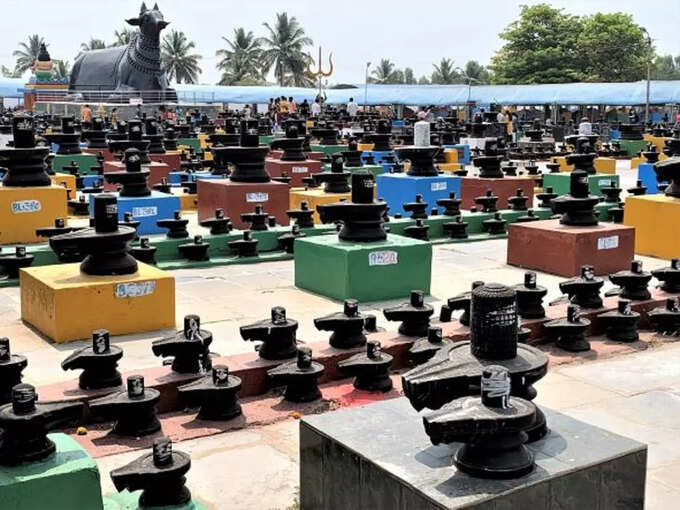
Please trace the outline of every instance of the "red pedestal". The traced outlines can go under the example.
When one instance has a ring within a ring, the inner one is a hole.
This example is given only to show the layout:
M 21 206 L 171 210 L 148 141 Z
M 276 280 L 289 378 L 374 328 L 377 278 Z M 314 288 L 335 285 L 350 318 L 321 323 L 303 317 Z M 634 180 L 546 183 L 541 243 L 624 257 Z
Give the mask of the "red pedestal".
M 170 167 L 167 164 L 153 161 L 147 165 L 143 165 L 143 169 L 149 170 L 150 172 L 148 180 L 148 185 L 151 186 L 161 182 L 162 177 L 169 178 Z M 105 161 L 103 167 L 104 174 L 108 173 L 125 171 L 125 165 L 119 161 Z M 106 183 L 105 181 L 104 186 L 104 191 L 115 191 L 117 186 L 117 185 Z
M 609 223 L 601 223 L 597 226 L 585 227 L 567 226 L 560 224 L 558 220 L 544 220 L 527 223 L 514 223 L 509 226 L 507 258 L 508 264 L 530 269 L 534 269 L 567 277 L 579 275 L 581 266 L 587 264 L 594 266 L 596 275 L 604 275 L 628 269 L 634 256 L 635 228 L 627 226 Z
M 322 159 L 325 155 L 322 151 L 310 151 L 312 152 L 307 152 L 307 158 L 311 160 L 321 161 Z
M 275 159 L 280 159 L 283 153 L 283 150 L 270 150 L 269 155 L 268 153 L 268 158 Z
M 320 173 L 322 162 L 308 159 L 303 161 L 282 161 L 278 159 L 267 158 L 265 165 L 266 171 L 273 177 L 281 177 L 284 171 L 291 179 L 291 187 L 298 187 L 305 186 L 301 179 L 312 174 Z
M 107 148 L 102 149 L 90 148 L 83 148 L 82 151 L 83 153 L 92 155 L 97 156 L 100 151 L 104 157 L 105 161 L 119 161 Z
M 530 197 L 528 203 L 530 207 L 533 203 L 534 189 L 534 180 L 529 178 L 515 177 L 495 178 L 461 177 L 461 209 L 469 209 L 476 206 L 474 199 L 479 196 L 485 195 L 488 189 L 492 190 L 495 195 L 499 197 L 497 204 L 498 209 L 508 209 L 508 198 L 515 195 L 518 188 L 521 188 L 526 196 Z
M 179 153 L 174 153 L 170 153 L 160 154 L 149 154 L 149 158 L 153 161 L 165 164 L 169 166 L 171 172 L 177 171 L 181 171 L 180 157 Z
M 215 209 L 222 208 L 237 229 L 247 228 L 248 224 L 241 221 L 240 214 L 253 212 L 257 204 L 262 204 L 264 211 L 270 215 L 275 216 L 278 224 L 283 225 L 288 225 L 289 221 L 286 211 L 289 207 L 289 185 L 273 181 L 266 183 L 237 183 L 227 179 L 213 180 L 206 180 L 198 179 L 198 215 L 199 221 L 214 216 Z

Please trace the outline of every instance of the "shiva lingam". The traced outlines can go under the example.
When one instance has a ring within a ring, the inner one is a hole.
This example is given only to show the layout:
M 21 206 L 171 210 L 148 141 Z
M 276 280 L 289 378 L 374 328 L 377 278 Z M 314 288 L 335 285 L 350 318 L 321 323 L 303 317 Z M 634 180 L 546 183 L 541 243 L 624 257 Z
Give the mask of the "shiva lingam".
M 411 365 L 416 366 L 423 364 L 432 358 L 445 344 L 442 337 L 442 328 L 430 326 L 428 330 L 427 336 L 416 340 L 410 348 L 408 352 L 408 358 Z M 449 343 L 448 339 L 445 343 Z
M 506 233 L 506 220 L 502 216 L 500 212 L 495 212 L 493 217 L 482 221 L 482 225 L 484 230 L 490 235 L 501 235 Z
M 420 290 L 413 290 L 410 294 L 410 298 L 409 302 L 383 309 L 383 314 L 388 321 L 401 321 L 398 331 L 405 336 L 410 336 L 421 337 L 426 335 L 429 325 L 430 317 L 433 313 L 433 308 L 429 305 L 425 304 L 424 299 L 425 293 Z
M 548 168 L 550 174 L 551 173 L 560 173 L 560 164 L 555 162 L 548 162 L 550 163 L 546 163 L 546 167 Z
M 469 326 L 470 324 L 470 312 L 472 291 L 477 288 L 484 285 L 484 281 L 474 281 L 471 286 L 471 290 L 448 299 L 446 306 L 449 311 L 452 312 L 456 310 L 462 310 L 463 312 L 458 320 L 462 325 Z
M 310 143 L 312 136 L 307 132 L 306 121 L 303 119 L 296 119 L 293 118 L 283 121 L 284 132 L 290 126 L 295 126 L 298 132 L 298 136 L 304 137 L 304 141 L 302 147 L 302 151 L 305 153 L 312 152 Z M 267 134 L 271 134 L 271 130 L 268 123 L 267 126 L 269 133 L 263 135 L 262 131 L 261 126 L 258 126 L 258 134 L 262 136 L 267 136 Z
M 505 165 L 502 165 L 501 169 L 504 174 L 509 177 L 513 177 L 517 176 L 517 171 L 518 167 L 517 166 L 514 162 L 510 161 Z
M 286 253 L 290 254 L 294 254 L 294 245 L 295 239 L 300 238 L 306 237 L 308 235 L 300 231 L 300 226 L 297 224 L 293 224 L 290 231 L 278 237 L 277 240 L 280 246 Z
M 216 235 L 229 233 L 233 227 L 230 218 L 226 217 L 222 208 L 217 208 L 215 211 L 215 216 L 199 222 L 199 225 L 205 228 L 210 228 L 210 235 Z
M 242 338 L 247 341 L 261 341 L 262 343 L 255 347 L 261 358 L 269 360 L 276 360 L 292 358 L 296 355 L 297 347 L 296 332 L 298 328 L 298 322 L 292 319 L 287 319 L 285 307 L 277 306 L 271 309 L 271 318 L 259 321 L 252 324 L 240 327 L 240 333 Z
M 117 125 L 115 129 L 112 129 L 107 132 L 107 140 L 123 140 L 127 139 L 128 128 L 127 127 L 127 122 L 120 120 Z
M 615 292 L 609 291 L 604 295 L 609 296 L 619 294 L 621 298 L 638 301 L 651 299 L 651 295 L 648 289 L 648 284 L 652 277 L 652 273 L 648 272 L 642 270 L 642 261 L 636 260 L 632 260 L 630 271 L 621 271 L 609 275 L 610 282 L 619 287 Z
M 96 164 L 90 167 L 90 172 L 91 174 L 95 174 L 102 175 L 103 173 L 103 165 L 105 161 L 105 159 L 102 151 L 99 151 L 96 156 Z
M 654 277 L 662 283 L 660 287 L 663 291 L 673 294 L 680 293 L 680 258 L 672 258 L 669 265 L 671 266 L 654 270 L 651 272 Z
M 338 363 L 338 368 L 341 373 L 351 377 L 355 377 L 353 385 L 356 389 L 367 391 L 376 391 L 387 392 L 392 389 L 393 384 L 389 374 L 389 370 L 393 360 L 392 356 L 382 351 L 380 342 L 372 340 L 366 342 L 366 353 L 358 353 Z
M 36 229 L 36 235 L 50 239 L 58 235 L 70 232 L 79 229 L 76 227 L 67 226 L 65 218 L 56 218 L 53 227 L 45 227 Z M 72 245 L 65 245 L 64 248 L 57 251 L 56 246 L 52 245 L 51 247 L 55 252 L 60 262 L 70 262 L 81 261 L 83 257 Z
M 121 184 L 120 197 L 139 197 L 150 196 L 151 192 L 148 187 L 147 182 L 150 172 L 151 171 L 142 169 L 142 156 L 139 150 L 134 148 L 124 150 L 125 171 L 104 173 L 104 177 L 109 183 L 116 184 Z
M 71 154 L 81 154 L 80 143 L 81 134 L 75 131 L 75 119 L 71 116 L 65 116 L 61 118 L 61 132 L 57 133 L 46 134 L 42 135 L 51 143 L 55 143 L 59 146 L 57 152 L 58 155 Z
M 578 137 L 575 143 L 575 148 L 574 152 L 570 153 L 566 156 L 566 163 L 569 165 L 574 165 L 574 170 L 584 171 L 588 174 L 595 174 L 596 172 L 593 162 L 597 155 L 590 140 L 586 137 Z
M 515 222 L 520 223 L 528 222 L 537 221 L 541 220 L 541 218 L 535 215 L 535 211 L 532 209 L 528 209 L 526 213 L 526 215 L 520 216 L 516 218 Z
M 383 225 L 383 217 L 388 205 L 383 201 L 373 200 L 375 181 L 373 175 L 365 171 L 356 171 L 352 176 L 351 202 L 340 202 L 316 206 L 322 222 L 327 223 L 342 221 L 343 225 L 338 234 L 340 240 L 356 242 L 369 242 L 383 240 L 387 237 Z
M 291 125 L 286 128 L 285 138 L 274 139 L 270 144 L 271 148 L 277 150 L 282 149 L 281 161 L 302 161 L 306 160 L 306 155 L 303 151 L 303 144 L 305 140 L 305 136 L 299 136 L 298 126 L 294 125 Z
M 475 203 L 481 206 L 481 212 L 485 213 L 494 212 L 498 210 L 496 205 L 499 197 L 493 194 L 493 191 L 489 189 L 484 196 L 479 196 L 474 199 Z
M 590 344 L 585 337 L 586 330 L 590 324 L 589 320 L 581 317 L 581 306 L 574 304 L 569 304 L 567 310 L 567 317 L 550 321 L 544 324 L 546 336 L 554 339 L 557 346 L 569 352 L 581 352 L 590 350 Z
M 627 191 L 630 195 L 637 196 L 645 195 L 647 191 L 647 187 L 643 185 L 643 184 L 642 180 L 637 180 L 635 186 L 627 189 Z
M 239 257 L 250 257 L 257 256 L 257 250 L 258 240 L 253 238 L 251 230 L 244 230 L 242 236 L 242 238 L 227 242 L 227 244 L 230 251 Z
M 544 132 L 541 126 L 540 120 L 535 119 L 532 125 L 531 129 L 525 130 L 524 133 L 529 137 L 529 141 L 536 142 L 541 142 Z
M 446 343 L 431 360 L 411 370 L 402 376 L 403 389 L 412 406 L 419 411 L 425 408 L 438 409 L 454 399 L 478 393 L 484 370 L 490 365 L 499 365 L 508 370 L 511 381 L 511 395 L 533 401 L 537 393 L 532 385 L 547 374 L 548 355 L 538 349 L 518 342 L 518 320 L 515 290 L 502 285 L 481 283 L 472 290 L 470 341 Z M 526 431 L 531 442 L 543 437 L 548 431 L 544 414 L 538 409 L 534 420 L 529 423 Z
M 19 278 L 19 270 L 23 268 L 28 267 L 34 262 L 34 255 L 27 253 L 25 246 L 20 245 L 15 247 L 14 254 L 0 254 L 0 266 L 8 279 Z
M 344 171 L 343 164 L 343 160 L 341 156 L 335 155 L 332 159 L 330 171 L 317 173 L 311 176 L 317 185 L 324 183 L 324 193 L 346 193 L 350 191 L 348 181 L 352 173 Z
M 643 140 L 643 128 L 642 124 L 638 123 L 629 123 L 619 123 L 620 137 L 623 140 Z M 631 117 L 629 120 L 633 120 Z
M 45 187 L 51 185 L 51 179 L 46 170 L 46 160 L 50 150 L 46 147 L 35 147 L 34 119 L 26 116 L 15 116 L 12 120 L 12 127 L 14 146 L 6 148 L 0 150 L 0 167 L 7 169 L 2 180 L 2 185 L 6 187 Z
M 529 197 L 525 195 L 522 189 L 518 188 L 515 195 L 508 198 L 509 208 L 513 210 L 528 210 L 527 204 Z
M 657 150 L 655 145 L 649 144 L 648 145 L 647 151 L 642 151 L 641 154 L 646 160 L 649 163 L 653 164 L 659 161 L 660 154 Z
M 622 191 L 622 190 L 617 184 L 615 180 L 610 180 L 609 185 L 607 186 L 601 186 L 600 189 L 605 196 L 605 202 L 610 203 L 619 203 L 620 199 L 619 197 Z
M 397 158 L 402 162 L 409 160 L 411 166 L 406 173 L 407 175 L 420 177 L 431 176 L 438 176 L 439 172 L 435 164 L 435 158 L 441 150 L 441 147 L 432 145 L 419 146 L 413 145 L 402 145 L 394 148 Z
M 672 298 L 668 298 L 664 306 L 656 308 L 648 312 L 648 318 L 650 322 L 654 327 L 657 332 L 666 335 L 677 335 L 680 331 L 680 306 L 677 297 Z
M 106 194 L 94 196 L 93 203 L 95 226 L 70 232 L 52 237 L 49 241 L 53 250 L 57 253 L 66 245 L 70 245 L 79 252 L 87 255 L 80 266 L 81 272 L 88 275 L 124 275 L 136 273 L 138 265 L 136 259 L 127 253 L 128 244 L 137 234 L 135 229 L 127 226 L 118 226 L 118 216 L 117 199 L 114 195 Z
M 82 369 L 79 379 L 79 387 L 84 390 L 116 387 L 122 384 L 121 374 L 117 369 L 118 361 L 123 357 L 123 350 L 117 346 L 111 346 L 109 330 L 99 329 L 92 332 L 92 346 L 76 350 L 61 363 L 62 370 L 71 370 Z
M 180 210 L 175 210 L 173 214 L 173 218 L 169 218 L 158 220 L 156 223 L 160 228 L 168 228 L 167 237 L 171 239 L 177 239 L 190 237 L 186 227 L 189 220 L 182 218 Z
M 190 261 L 205 261 L 209 260 L 209 256 L 208 251 L 210 247 L 210 243 L 204 242 L 203 235 L 195 235 L 192 242 L 179 245 L 178 250 L 182 256 L 184 258 Z
M 462 446 L 458 448 L 453 458 L 453 462 L 457 469 L 473 477 L 492 479 L 506 479 L 519 478 L 533 471 L 535 467 L 534 456 L 525 445 L 528 437 L 526 432 L 535 422 L 538 409 L 532 402 L 522 398 L 511 396 L 511 379 L 508 369 L 502 366 L 491 364 L 483 369 L 480 380 L 481 398 L 477 396 L 467 396 L 456 399 L 437 410 L 424 413 L 423 418 L 425 429 L 433 444 L 461 442 Z
M 454 221 L 450 222 L 443 223 L 442 227 L 445 233 L 447 233 L 451 239 L 464 239 L 468 238 L 467 229 L 468 223 L 463 221 L 462 217 L 463 216 L 459 215 L 454 218 Z
M 340 152 L 344 161 L 345 166 L 354 168 L 364 166 L 361 160 L 361 156 L 363 152 L 358 150 L 358 145 L 355 139 L 351 139 L 348 144 L 348 150 Z
M 318 387 L 318 380 L 324 373 L 324 366 L 320 363 L 312 361 L 312 350 L 308 347 L 299 347 L 297 351 L 297 359 L 280 365 L 267 371 L 267 374 L 274 386 L 286 386 L 284 394 L 284 399 L 291 402 L 310 402 L 321 398 L 321 392 Z
M 142 124 L 140 120 L 134 119 L 127 122 L 127 139 L 119 139 L 117 140 L 109 138 L 108 146 L 111 153 L 121 158 L 127 149 L 133 148 L 138 149 L 142 164 L 150 164 L 151 161 L 147 155 L 151 141 L 143 139 Z
M 161 429 L 161 425 L 156 413 L 156 405 L 160 399 L 160 394 L 158 390 L 151 388 L 145 388 L 144 376 L 134 375 L 127 378 L 127 389 L 90 401 L 89 406 L 91 412 L 96 416 L 100 416 L 104 418 L 113 418 L 115 423 L 112 431 L 117 435 L 132 437 L 140 437 L 153 434 Z
M 498 142 L 495 140 L 486 140 L 484 150 L 484 155 L 473 157 L 473 165 L 479 169 L 479 178 L 503 178 L 504 174 L 500 167 L 504 156 L 499 151 Z
M 155 254 L 157 250 L 156 246 L 151 246 L 150 241 L 148 237 L 142 237 L 139 241 L 139 245 L 129 247 L 128 252 L 137 260 L 144 263 L 154 265 L 156 264 Z
M 272 181 L 279 182 L 289 185 L 290 185 L 292 178 L 289 176 L 287 171 L 283 170 L 282 170 L 280 176 L 272 177 Z
M 97 179 L 92 182 L 91 186 L 83 187 L 80 190 L 82 194 L 94 194 L 103 192 L 103 179 Z
M 90 203 L 87 199 L 85 195 L 81 195 L 76 199 L 70 199 L 66 201 L 70 210 L 72 210 L 72 214 L 76 216 L 87 216 L 89 213 Z
M 311 129 L 311 134 L 314 138 L 318 139 L 320 145 L 338 145 L 338 130 L 324 122 L 318 122 L 316 127 Z
M 543 208 L 552 208 L 552 200 L 558 197 L 558 194 L 554 192 L 552 187 L 549 186 L 544 189 L 542 193 L 536 194 L 536 198 L 540 200 L 538 207 Z
M 24 355 L 11 354 L 10 341 L 7 337 L 0 339 L 0 406 L 9 403 L 12 399 L 12 388 L 21 383 L 22 377 L 22 372 L 26 367 L 28 363 L 27 359 Z
M 143 140 L 148 140 L 150 143 L 148 150 L 149 154 L 166 154 L 166 149 L 163 143 L 164 134 L 162 128 L 156 119 L 152 118 L 146 118 L 146 132 L 143 136 Z
M 291 209 L 286 211 L 286 213 L 291 220 L 294 220 L 294 225 L 296 225 L 300 228 L 313 228 L 314 224 L 313 217 L 314 211 L 309 208 L 308 202 L 302 201 L 300 205 L 300 209 Z
M 570 303 L 578 305 L 583 308 L 592 309 L 602 308 L 603 303 L 599 293 L 604 283 L 603 279 L 594 276 L 594 267 L 590 265 L 583 265 L 581 268 L 581 276 L 570 279 L 559 283 L 559 287 L 562 293 L 567 295 Z M 551 305 L 559 302 L 559 298 L 557 301 L 553 301 Z
M 111 471 L 111 478 L 116 489 L 120 492 L 124 490 L 131 492 L 142 490 L 138 503 L 139 509 L 184 508 L 193 508 L 190 490 L 185 486 L 186 480 L 186 475 L 191 466 L 191 460 L 188 454 L 178 451 L 173 451 L 171 440 L 165 436 L 154 440 L 152 453 L 146 454 L 126 465 Z
M 213 340 L 211 331 L 200 329 L 200 317 L 196 315 L 185 315 L 183 329 L 172 336 L 151 342 L 154 355 L 164 357 L 174 356 L 174 360 L 163 363 L 172 365 L 172 370 L 178 373 L 203 373 L 211 368 L 209 347 Z
M 223 365 L 215 365 L 210 374 L 196 381 L 178 387 L 179 394 L 188 402 L 189 407 L 194 407 L 197 403 L 200 407 L 197 417 L 202 420 L 221 421 L 226 421 L 241 415 L 242 411 L 237 395 L 243 384 L 239 377 L 231 375 L 227 366 Z
M 461 214 L 460 207 L 462 200 L 456 197 L 455 192 L 450 192 L 449 197 L 440 199 L 436 201 L 437 206 L 444 207 L 443 215 L 448 216 L 458 216 Z
M 402 204 L 403 210 L 410 213 L 410 219 L 426 219 L 428 216 L 426 210 L 428 206 L 428 203 L 423 201 L 423 196 L 420 194 L 415 194 L 415 202 L 409 202 Z
M 533 176 L 539 175 L 538 169 L 538 165 L 535 160 L 530 160 L 529 162 L 524 164 L 524 168 L 527 172 L 528 175 L 532 175 Z
M 89 149 L 105 149 L 108 147 L 106 139 L 107 133 L 104 119 L 100 117 L 93 117 L 90 129 L 82 131 L 82 138 L 86 140 Z
M 260 204 L 256 204 L 254 212 L 250 213 L 241 213 L 241 219 L 242 221 L 250 224 L 249 229 L 253 231 L 262 231 L 268 229 L 267 222 L 269 215 L 263 210 L 263 206 Z
M 516 285 L 512 288 L 516 291 L 517 297 L 517 303 L 518 313 L 521 318 L 528 319 L 536 319 L 545 317 L 545 311 L 542 302 L 548 291 L 545 287 L 537 285 L 537 277 L 536 273 L 532 271 L 527 271 L 524 276 L 524 283 Z
M 605 328 L 606 337 L 614 341 L 625 342 L 634 342 L 639 340 L 637 325 L 640 317 L 639 313 L 632 311 L 631 306 L 631 301 L 627 299 L 619 299 L 617 309 L 597 315 L 598 320 Z
M 366 337 L 364 333 L 366 320 L 367 317 L 359 312 L 359 304 L 357 300 L 353 299 L 345 299 L 343 306 L 343 311 L 335 313 L 322 317 L 314 319 L 314 324 L 317 329 L 323 331 L 332 331 L 329 342 L 332 347 L 339 349 L 349 349 L 362 346 L 366 343 Z
M 390 143 L 392 135 L 392 128 L 391 121 L 387 119 L 380 119 L 377 124 L 375 132 L 371 132 L 364 135 L 367 143 L 374 143 L 373 152 L 387 152 L 392 151 L 391 143 Z
M 669 184 L 664 191 L 665 195 L 676 198 L 680 198 L 680 158 L 676 157 L 672 157 L 654 164 L 654 169 L 656 176 L 658 182 L 669 182 Z
M 176 132 L 174 128 L 169 127 L 163 131 L 164 136 L 163 140 L 163 144 L 167 152 L 168 151 L 175 151 L 178 149 L 177 144 L 178 137 Z
M 598 224 L 598 219 L 594 207 L 599 201 L 599 197 L 589 194 L 588 175 L 584 170 L 573 170 L 570 175 L 570 191 L 569 195 L 562 195 L 551 200 L 551 207 L 554 214 L 563 214 L 559 222 L 565 225 L 582 226 L 592 226 Z
M 404 228 L 404 236 L 411 238 L 425 241 L 429 241 L 429 225 L 422 219 L 416 219 L 416 223 L 414 225 L 410 225 Z
M 607 213 L 610 218 L 609 218 L 612 223 L 619 223 L 617 224 L 623 223 L 624 214 L 625 212 L 624 207 L 625 203 L 621 201 L 614 206 L 607 209 Z
M 17 384 L 11 390 L 11 402 L 0 407 L 0 428 L 3 432 L 0 444 L 0 464 L 6 466 L 14 466 L 24 463 L 42 461 L 51 456 L 56 450 L 56 445 L 46 436 L 49 431 L 77 421 L 82 415 L 83 402 L 58 402 L 48 403 L 38 402 L 38 396 L 34 386 L 27 384 Z

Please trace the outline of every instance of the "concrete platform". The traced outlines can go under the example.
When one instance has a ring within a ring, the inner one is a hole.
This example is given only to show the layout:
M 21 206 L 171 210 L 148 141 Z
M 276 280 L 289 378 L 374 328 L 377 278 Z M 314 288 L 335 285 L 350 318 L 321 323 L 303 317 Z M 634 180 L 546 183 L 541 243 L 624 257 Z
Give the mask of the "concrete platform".
M 680 199 L 667 196 L 663 194 L 640 196 L 629 196 L 626 200 L 624 211 L 624 224 L 635 228 L 635 252 L 646 255 L 667 259 L 678 257 L 680 253 L 680 238 L 677 231 L 677 226 L 680 221 Z
M 321 161 L 307 159 L 302 161 L 283 161 L 279 159 L 267 158 L 265 162 L 265 170 L 273 177 L 281 177 L 284 172 L 291 178 L 291 186 L 296 187 L 300 187 L 304 186 L 302 179 L 309 176 L 320 172 L 322 164 Z
M 472 177 L 460 177 L 461 186 L 460 189 L 461 209 L 469 209 L 477 206 L 474 201 L 475 198 L 486 194 L 487 190 L 492 190 L 495 195 L 499 197 L 497 203 L 497 209 L 508 209 L 508 198 L 515 195 L 518 188 L 523 190 L 524 195 L 529 197 L 529 204 L 533 203 L 534 189 L 534 178 L 521 177 L 487 178 Z
M 56 184 L 42 187 L 10 187 L 0 186 L 0 244 L 39 242 L 45 240 L 36 235 L 35 229 L 54 225 L 55 218 L 65 218 L 67 214 L 67 192 L 63 186 Z
M 569 193 L 570 187 L 570 173 L 548 173 L 543 176 L 543 184 L 544 188 L 548 187 L 552 187 L 554 192 L 560 195 L 565 195 Z M 604 186 L 609 186 L 611 181 L 615 181 L 618 186 L 619 180 L 619 176 L 614 174 L 594 174 L 588 175 L 589 190 L 592 195 L 602 196 L 600 188 Z
M 155 161 L 153 161 L 149 164 L 142 165 L 142 169 L 149 170 L 150 173 L 148 177 L 148 186 L 150 187 L 161 182 L 162 177 L 168 179 L 171 169 L 166 163 Z M 103 170 L 104 174 L 111 172 L 121 172 L 125 171 L 125 164 L 119 161 L 105 161 L 103 165 Z M 117 186 L 116 184 L 110 184 L 104 181 L 104 191 L 115 191 Z

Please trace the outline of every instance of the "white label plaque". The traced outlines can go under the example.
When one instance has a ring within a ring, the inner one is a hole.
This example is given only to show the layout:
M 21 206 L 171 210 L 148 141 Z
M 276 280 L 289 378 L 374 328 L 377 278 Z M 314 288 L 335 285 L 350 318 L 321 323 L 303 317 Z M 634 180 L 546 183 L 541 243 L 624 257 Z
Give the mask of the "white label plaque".
M 610 185 L 611 181 L 611 179 L 601 179 L 597 182 L 599 182 L 599 186 L 602 187 L 602 186 L 607 187 Z
M 22 201 L 11 202 L 11 209 L 13 214 L 39 212 L 41 209 L 41 203 L 36 200 L 20 200 Z
M 598 250 L 602 250 L 618 248 L 619 244 L 619 236 L 611 236 L 607 237 L 598 238 Z
M 435 182 L 431 183 L 431 191 L 439 191 L 446 190 L 447 188 L 447 183 L 445 182 Z
M 150 217 L 158 215 L 158 210 L 156 206 L 145 206 L 141 207 L 133 207 L 132 211 L 133 217 L 137 218 L 144 217 Z
M 384 251 L 377 251 L 368 253 L 369 266 L 376 266 L 393 265 L 398 264 L 398 253 L 390 250 Z
M 143 282 L 120 283 L 116 285 L 115 292 L 116 298 L 132 298 L 141 297 L 153 294 L 155 291 L 156 285 L 156 281 L 147 281 Z
M 307 167 L 297 166 L 293 166 L 292 168 L 292 172 L 295 173 L 308 173 L 308 169 Z
M 249 193 L 246 193 L 246 202 L 264 202 L 268 201 L 269 197 L 268 193 L 264 192 L 253 192 Z

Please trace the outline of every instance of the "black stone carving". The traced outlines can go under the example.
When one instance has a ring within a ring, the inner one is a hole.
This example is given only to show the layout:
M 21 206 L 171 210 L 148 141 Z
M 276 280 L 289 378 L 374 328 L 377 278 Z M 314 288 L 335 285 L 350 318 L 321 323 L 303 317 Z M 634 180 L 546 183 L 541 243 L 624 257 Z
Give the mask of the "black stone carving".
M 393 385 L 388 372 L 393 360 L 393 356 L 383 352 L 379 341 L 370 340 L 366 344 L 366 352 L 356 354 L 338 363 L 338 369 L 344 374 L 351 377 L 356 377 L 353 384 L 356 389 L 368 391 L 377 391 L 386 392 L 391 390 Z
M 12 120 L 12 127 L 14 146 L 0 149 L 0 167 L 6 168 L 6 172 L 2 180 L 2 186 L 7 187 L 42 187 L 51 185 L 51 180 L 47 170 L 46 160 L 49 154 L 49 147 L 35 147 L 34 119 L 27 116 L 15 116 Z
M 551 200 L 551 207 L 554 214 L 563 214 L 559 222 L 565 225 L 584 226 L 598 225 L 598 220 L 593 207 L 599 202 L 599 197 L 589 194 L 588 174 L 582 170 L 573 170 L 570 175 L 570 191 L 569 195 L 562 195 Z
M 366 317 L 358 311 L 359 303 L 353 299 L 344 300 L 343 311 L 335 313 L 322 317 L 314 319 L 314 324 L 316 328 L 322 331 L 331 331 L 333 332 L 329 340 L 330 345 L 339 349 L 348 349 L 363 346 L 366 342 L 366 337 L 364 333 Z
M 62 370 L 69 370 L 82 369 L 79 379 L 79 387 L 86 390 L 121 386 L 122 382 L 121 375 L 117 368 L 118 361 L 123 357 L 123 351 L 119 346 L 110 346 L 110 335 L 108 330 L 100 329 L 92 332 L 92 346 L 80 349 L 74 352 L 61 363 Z
M 298 322 L 292 319 L 287 318 L 285 308 L 278 306 L 271 309 L 271 318 L 262 320 L 249 325 L 241 326 L 240 331 L 241 337 L 247 341 L 261 341 L 262 343 L 255 347 L 260 357 L 270 360 L 276 360 L 292 358 L 296 355 L 297 349 L 296 333 L 298 328 Z
M 536 280 L 537 274 L 532 271 L 527 271 L 524 276 L 524 283 L 513 287 L 517 295 L 517 306 L 519 316 L 525 319 L 535 319 L 545 317 L 545 310 L 542 304 L 543 299 L 547 293 L 547 288 L 537 285 Z
M 570 279 L 559 283 L 560 290 L 565 294 L 567 294 L 570 302 L 584 308 L 594 309 L 601 308 L 603 304 L 600 294 L 600 290 L 604 284 L 603 279 L 594 276 L 594 267 L 584 264 L 581 268 L 581 276 Z
M 242 382 L 240 378 L 230 374 L 227 366 L 221 365 L 214 365 L 210 374 L 196 381 L 178 387 L 179 393 L 188 403 L 191 408 L 196 404 L 201 405 L 197 417 L 202 420 L 225 421 L 241 415 L 242 411 L 237 395 L 241 388 Z
M 173 336 L 153 341 L 152 348 L 154 355 L 164 357 L 173 356 L 172 365 L 172 370 L 179 373 L 202 373 L 210 370 L 211 366 L 209 347 L 214 339 L 211 332 L 200 328 L 200 317 L 196 315 L 186 315 L 184 319 L 184 328 Z
M 189 237 L 187 226 L 189 220 L 182 218 L 181 211 L 177 210 L 173 214 L 173 218 L 168 218 L 159 220 L 156 222 L 159 227 L 168 229 L 167 237 L 171 239 L 180 239 Z
M 680 306 L 677 297 L 673 298 L 668 298 L 664 306 L 656 308 L 648 312 L 648 318 L 650 322 L 654 327 L 655 331 L 667 335 L 677 335 L 680 331 Z
M 429 327 L 427 336 L 416 340 L 410 348 L 408 352 L 408 358 L 411 365 L 415 366 L 423 364 L 433 357 L 445 344 L 445 343 L 442 337 L 442 329 L 439 327 L 434 327 Z
M 631 301 L 628 299 L 620 299 L 616 310 L 603 313 L 597 316 L 597 320 L 604 326 L 607 338 L 615 341 L 624 342 L 636 342 L 639 338 L 637 326 L 641 314 L 631 310 Z
M 285 385 L 284 399 L 293 402 L 310 402 L 321 398 L 321 393 L 318 387 L 318 379 L 324 374 L 324 366 L 320 363 L 316 362 L 312 360 L 312 350 L 307 347 L 299 347 L 297 351 L 297 359 L 280 365 L 267 371 L 267 374 L 274 386 L 278 386 Z
M 0 406 L 9 403 L 12 399 L 12 388 L 21 383 L 22 377 L 22 372 L 26 367 L 28 363 L 26 356 L 11 353 L 10 340 L 5 337 L 0 339 Z
M 621 271 L 609 275 L 609 278 L 612 283 L 620 287 L 620 294 L 621 298 L 638 301 L 650 299 L 651 295 L 648 289 L 648 284 L 652 277 L 652 273 L 648 272 L 642 270 L 642 262 L 638 260 L 634 260 L 631 264 L 631 269 L 628 271 Z M 611 296 L 611 293 L 606 294 Z
M 567 309 L 567 317 L 550 321 L 544 324 L 546 335 L 549 338 L 555 339 L 558 347 L 570 352 L 580 352 L 590 350 L 590 343 L 586 340 L 585 335 L 587 329 L 590 324 L 589 320 L 581 317 L 581 309 L 579 305 L 574 304 L 570 304 Z
M 383 309 L 383 314 L 388 321 L 401 321 L 398 331 L 401 335 L 421 337 L 426 335 L 429 325 L 430 317 L 434 311 L 432 307 L 424 303 L 424 292 L 419 290 L 413 290 L 410 294 L 410 298 L 409 302 Z

